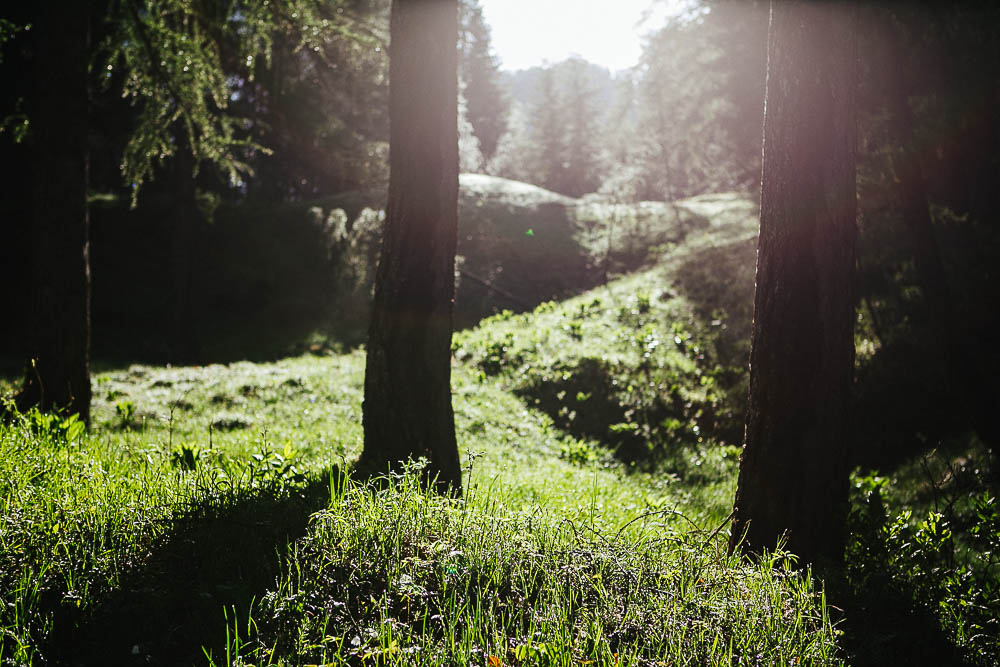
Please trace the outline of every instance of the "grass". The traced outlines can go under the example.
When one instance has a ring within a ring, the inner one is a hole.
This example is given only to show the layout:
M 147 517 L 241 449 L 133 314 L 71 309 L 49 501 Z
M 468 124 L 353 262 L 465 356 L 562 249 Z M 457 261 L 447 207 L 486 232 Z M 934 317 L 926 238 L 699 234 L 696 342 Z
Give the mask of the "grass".
M 343 481 L 330 465 L 357 455 L 362 356 L 354 355 L 289 359 L 275 363 L 172 369 L 137 367 L 98 374 L 94 430 L 71 442 L 60 441 L 57 427 L 44 432 L 26 418 L 0 428 L 6 504 L 2 525 L 5 607 L 0 617 L 6 664 L 65 663 L 67 646 L 77 651 L 73 663 L 186 661 L 222 664 L 302 664 L 309 660 L 411 664 L 568 664 L 591 658 L 602 664 L 653 664 L 662 658 L 765 665 L 785 656 L 813 662 L 836 661 L 835 635 L 810 578 L 780 568 L 743 566 L 724 555 L 725 529 L 711 535 L 729 510 L 733 464 L 711 457 L 720 490 L 709 492 L 674 475 L 632 470 L 612 457 L 599 442 L 571 435 L 471 364 L 455 368 L 455 416 L 467 462 L 467 499 L 460 504 L 422 495 L 405 478 L 381 492 Z M 240 428 L 208 427 L 239 416 Z M 115 408 L 127 399 L 137 406 L 133 412 Z
M 586 517 L 577 522 L 546 510 L 527 511 L 491 486 L 478 486 L 460 503 L 424 495 L 408 477 L 398 477 L 392 487 L 376 492 L 349 484 L 336 494 L 327 509 L 316 515 L 308 537 L 297 544 L 278 587 L 264 598 L 249 619 L 235 619 L 228 652 L 221 664 L 413 664 L 417 665 L 724 664 L 816 664 L 836 660 L 835 634 L 823 612 L 822 599 L 808 578 L 779 567 L 749 567 L 726 555 L 717 534 L 668 526 L 655 519 L 666 515 L 663 511 L 604 533 Z M 240 626 L 249 640 L 236 640 Z
M 821 588 L 784 553 L 754 567 L 725 555 L 737 452 L 723 425 L 730 420 L 739 383 L 720 344 L 732 319 L 724 312 L 708 322 L 699 313 L 700 285 L 683 285 L 678 273 L 684 266 L 665 243 L 660 266 L 524 315 L 502 314 L 456 337 L 453 382 L 456 423 L 466 469 L 466 494 L 461 502 L 424 495 L 406 475 L 379 489 L 348 479 L 345 472 L 360 450 L 363 353 L 309 355 L 272 362 L 173 368 L 141 365 L 97 370 L 92 427 L 86 434 L 66 420 L 26 414 L 0 426 L 0 665 L 83 664 L 419 664 L 476 665 L 835 664 L 843 660 Z M 745 215 L 722 220 L 740 201 L 731 197 L 684 239 L 706 251 L 743 242 Z

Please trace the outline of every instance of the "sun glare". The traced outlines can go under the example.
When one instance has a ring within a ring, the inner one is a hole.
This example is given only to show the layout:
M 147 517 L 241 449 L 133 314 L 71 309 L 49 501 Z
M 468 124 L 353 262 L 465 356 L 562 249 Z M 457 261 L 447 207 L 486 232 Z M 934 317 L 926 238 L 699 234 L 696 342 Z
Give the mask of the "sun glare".
M 636 65 L 641 52 L 643 34 L 660 25 L 666 16 L 677 11 L 683 3 L 678 0 L 659 2 L 652 0 L 619 0 L 612 4 L 605 0 L 481 0 L 484 15 L 492 30 L 492 40 L 503 69 L 516 70 L 560 61 L 572 55 L 578 55 L 589 61 L 615 72 Z

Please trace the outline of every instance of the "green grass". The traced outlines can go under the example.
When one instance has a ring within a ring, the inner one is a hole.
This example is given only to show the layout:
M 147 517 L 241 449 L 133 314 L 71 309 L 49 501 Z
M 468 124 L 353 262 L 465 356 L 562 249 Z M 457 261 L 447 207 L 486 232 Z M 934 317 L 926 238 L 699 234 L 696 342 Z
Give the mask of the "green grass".
M 531 314 L 499 316 L 456 336 L 452 386 L 459 443 L 466 466 L 463 501 L 426 496 L 405 475 L 378 489 L 346 479 L 345 472 L 360 452 L 363 352 L 295 357 L 271 363 L 172 368 L 145 366 L 99 369 L 94 375 L 93 426 L 85 435 L 65 420 L 27 415 L 0 426 L 0 665 L 83 664 L 436 664 L 477 665 L 834 664 L 843 660 L 819 584 L 781 555 L 752 567 L 725 554 L 738 451 L 725 425 L 736 419 L 739 378 L 725 344 L 740 346 L 740 336 L 726 333 L 739 315 L 701 313 L 705 298 L 727 280 L 714 276 L 685 285 L 681 250 L 721 251 L 734 271 L 746 261 L 735 249 L 745 244 L 746 206 L 736 197 L 684 204 L 722 207 L 683 235 L 685 245 L 659 248 L 660 265 L 559 304 L 544 304 Z
M 733 463 L 719 448 L 688 452 L 716 479 L 717 489 L 667 474 L 632 470 L 618 461 L 597 441 L 571 435 L 471 364 L 455 368 L 455 417 L 466 462 L 467 500 L 457 503 L 420 495 L 405 479 L 379 493 L 342 482 L 329 466 L 357 456 L 363 357 L 355 354 L 203 368 L 136 367 L 98 374 L 94 430 L 72 442 L 60 442 L 57 428 L 41 433 L 26 418 L 0 428 L 6 504 L 1 529 L 5 600 L 0 622 L 4 636 L 0 660 L 16 665 L 66 661 L 66 646 L 84 647 L 77 664 L 97 664 L 103 657 L 204 660 L 203 646 L 216 664 L 239 664 L 239 660 L 301 664 L 308 660 L 394 662 L 400 664 L 485 664 L 491 655 L 510 664 L 566 664 L 590 658 L 604 664 L 652 664 L 661 659 L 722 663 L 799 657 L 800 661 L 835 661 L 835 635 L 810 579 L 779 568 L 743 566 L 724 555 L 725 526 L 715 534 L 731 503 Z M 239 428 L 212 427 L 224 419 L 241 423 Z
M 398 477 L 393 486 L 376 492 L 353 485 L 344 486 L 324 511 L 316 515 L 308 537 L 297 544 L 279 584 L 246 618 L 234 617 L 228 651 L 219 664 L 412 664 L 416 665 L 735 664 L 818 664 L 836 661 L 835 635 L 811 579 L 771 564 L 752 568 L 727 555 L 718 534 L 662 523 L 667 512 L 653 513 L 606 533 L 586 514 L 574 521 L 553 510 L 526 511 L 504 493 L 495 494 L 495 483 L 478 485 L 464 501 L 450 501 L 420 493 L 411 477 Z

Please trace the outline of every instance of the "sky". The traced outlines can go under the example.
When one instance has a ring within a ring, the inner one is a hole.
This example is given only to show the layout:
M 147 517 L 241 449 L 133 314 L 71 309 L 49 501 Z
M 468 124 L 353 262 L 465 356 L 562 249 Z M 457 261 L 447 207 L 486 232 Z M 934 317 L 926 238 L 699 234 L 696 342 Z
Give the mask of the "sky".
M 668 3 L 657 4 L 652 18 L 642 27 L 638 27 L 644 12 L 654 8 L 654 0 L 481 0 L 484 16 L 491 28 L 494 51 L 501 60 L 501 68 L 510 70 L 523 69 L 549 62 L 554 63 L 576 54 L 613 72 L 633 66 L 638 62 L 642 45 L 641 35 L 650 28 L 662 25 Z

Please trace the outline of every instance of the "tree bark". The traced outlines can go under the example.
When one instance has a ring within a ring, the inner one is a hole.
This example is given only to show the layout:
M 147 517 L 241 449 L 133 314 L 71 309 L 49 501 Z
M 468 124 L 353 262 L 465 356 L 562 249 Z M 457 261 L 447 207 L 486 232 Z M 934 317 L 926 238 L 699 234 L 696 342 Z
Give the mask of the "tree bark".
M 803 562 L 838 562 L 842 555 L 848 486 L 849 396 L 853 370 L 855 219 L 855 67 L 857 6 L 840 3 L 772 2 L 768 44 L 760 229 L 751 345 L 749 406 L 734 513 L 731 547 L 754 553 L 773 548 L 784 535 L 789 549 Z
M 88 174 L 88 123 L 89 1 L 70 2 L 42 2 L 37 15 L 36 87 L 31 106 L 31 134 L 34 156 L 34 224 L 31 232 L 33 303 L 28 349 L 30 357 L 17 403 L 23 409 L 36 404 L 42 410 L 63 409 L 89 423 L 91 392 L 89 370 L 90 324 L 89 224 L 87 202 Z
M 174 188 L 170 235 L 171 307 L 170 330 L 170 357 L 172 364 L 196 364 L 200 355 L 200 347 L 193 314 L 192 257 L 197 251 L 196 238 L 200 221 L 194 172 L 194 158 L 182 127 L 178 127 L 176 135 L 180 145 L 174 161 Z
M 425 457 L 429 463 L 423 474 L 444 492 L 461 493 L 461 474 L 451 401 L 450 366 L 454 291 L 454 261 L 457 238 L 458 157 L 457 114 L 457 0 L 394 0 L 391 17 L 390 80 L 390 181 L 386 220 L 380 259 L 376 275 L 374 305 L 368 343 L 363 414 L 365 441 L 359 468 L 376 473 L 399 468 L 407 459 Z

